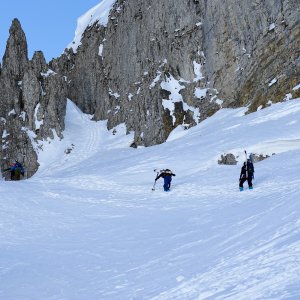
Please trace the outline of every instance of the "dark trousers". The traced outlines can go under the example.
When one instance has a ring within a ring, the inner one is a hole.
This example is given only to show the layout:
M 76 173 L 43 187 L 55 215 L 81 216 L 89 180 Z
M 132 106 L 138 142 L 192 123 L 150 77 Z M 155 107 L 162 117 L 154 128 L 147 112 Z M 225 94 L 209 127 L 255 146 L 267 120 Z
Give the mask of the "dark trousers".
M 247 177 L 249 178 L 241 178 L 240 180 L 239 187 L 243 187 L 244 182 L 247 180 L 248 182 L 248 186 L 251 187 L 252 187 L 252 176 Z
M 164 184 L 163 188 L 164 186 L 164 191 L 169 191 L 170 190 L 171 182 L 170 178 L 164 178 Z

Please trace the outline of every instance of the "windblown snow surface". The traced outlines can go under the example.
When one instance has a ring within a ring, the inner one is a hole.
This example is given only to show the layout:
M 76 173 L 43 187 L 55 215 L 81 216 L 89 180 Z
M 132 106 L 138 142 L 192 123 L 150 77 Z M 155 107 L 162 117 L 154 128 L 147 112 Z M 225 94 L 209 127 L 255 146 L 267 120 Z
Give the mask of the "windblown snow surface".
M 48 300 L 149 299 L 230 299 L 234 300 L 265 299 L 300 299 L 300 99 L 278 104 L 251 114 L 244 115 L 246 108 L 234 109 L 222 109 L 213 116 L 190 130 L 184 130 L 180 127 L 174 130 L 166 143 L 151 147 L 129 148 L 133 138 L 132 134 L 127 135 L 125 126 L 120 125 L 114 133 L 106 130 L 106 122 L 91 121 L 91 116 L 82 114 L 70 100 L 67 107 L 66 128 L 63 141 L 45 141 L 43 151 L 39 150 L 40 169 L 33 178 L 16 182 L 0 181 L 0 299 L 11 300 Z M 238 190 L 238 180 L 245 150 L 260 154 L 267 154 L 272 157 L 255 164 L 254 190 Z M 156 169 L 170 168 L 175 174 L 170 192 L 163 192 L 161 179 L 152 192 Z M 239 155 L 239 164 L 232 166 L 218 165 L 217 161 L 224 152 Z

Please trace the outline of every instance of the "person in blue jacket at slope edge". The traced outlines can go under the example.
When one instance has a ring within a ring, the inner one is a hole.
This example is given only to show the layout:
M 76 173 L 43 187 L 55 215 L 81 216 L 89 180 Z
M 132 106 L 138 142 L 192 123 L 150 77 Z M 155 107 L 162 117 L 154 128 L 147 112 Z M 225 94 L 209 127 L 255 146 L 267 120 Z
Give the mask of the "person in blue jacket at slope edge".
M 166 191 L 166 192 L 170 190 L 171 183 L 172 179 L 172 176 L 176 176 L 177 175 L 173 174 L 171 170 L 167 169 L 166 170 L 162 170 L 159 176 L 158 174 L 155 180 L 155 183 L 159 178 L 163 178 L 164 180 L 164 191 Z
M 20 177 L 21 175 L 24 176 L 24 169 L 22 165 L 22 164 L 17 161 L 15 161 L 15 163 L 13 165 L 3 171 L 7 171 L 9 170 L 11 174 L 11 180 L 20 180 Z

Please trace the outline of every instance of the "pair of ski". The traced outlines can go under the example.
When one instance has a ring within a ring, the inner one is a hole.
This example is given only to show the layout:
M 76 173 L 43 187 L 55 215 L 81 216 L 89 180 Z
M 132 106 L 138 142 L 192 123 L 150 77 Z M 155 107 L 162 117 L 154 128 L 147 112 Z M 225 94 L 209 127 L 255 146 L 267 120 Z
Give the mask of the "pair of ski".
M 246 169 L 246 177 L 248 177 L 248 163 L 247 165 L 248 159 L 247 152 L 248 151 L 244 150 L 245 154 Z M 253 155 L 254 154 L 250 153 L 249 158 L 250 161 L 253 165 Z M 253 175 L 253 180 L 254 178 L 254 173 Z

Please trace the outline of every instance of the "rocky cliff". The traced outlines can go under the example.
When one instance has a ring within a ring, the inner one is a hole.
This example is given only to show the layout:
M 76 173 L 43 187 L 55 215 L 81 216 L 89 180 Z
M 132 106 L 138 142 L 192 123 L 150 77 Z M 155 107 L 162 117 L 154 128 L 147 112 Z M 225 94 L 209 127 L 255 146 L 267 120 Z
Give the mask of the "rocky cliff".
M 115 4 L 106 27 L 96 23 L 87 28 L 82 37 L 81 44 L 74 55 L 73 50 L 67 50 L 63 56 L 51 63 L 51 67 L 66 76 L 70 81 L 69 97 L 75 101 L 84 111 L 94 114 L 95 119 L 109 119 L 108 126 L 112 128 L 122 121 L 126 123 L 128 131 L 135 131 L 135 144 L 151 145 L 164 142 L 171 130 L 179 124 L 184 124 L 189 127 L 206 118 L 222 107 L 249 106 L 249 112 L 279 101 L 283 101 L 297 95 L 293 89 L 299 82 L 299 56 L 300 26 L 299 22 L 300 6 L 299 1 L 255 1 L 221 0 L 205 1 L 188 0 L 142 1 L 135 0 L 125 1 L 118 0 Z
M 2 169 L 5 165 L 5 159 L 22 156 L 33 174 L 38 166 L 32 140 L 38 141 L 53 136 L 53 132 L 62 137 L 66 98 L 73 100 L 84 112 L 93 114 L 95 120 L 108 120 L 108 129 L 125 122 L 128 131 L 134 131 L 135 135 L 132 146 L 143 145 L 148 146 L 164 142 L 171 131 L 178 125 L 182 124 L 188 128 L 207 118 L 222 107 L 249 106 L 249 112 L 268 106 L 273 103 L 299 97 L 300 89 L 295 88 L 300 82 L 300 61 L 299 57 L 300 33 L 300 3 L 296 0 L 265 1 L 211 0 L 154 1 L 146 0 L 117 0 L 111 10 L 107 24 L 94 23 L 87 27 L 82 36 L 81 43 L 78 48 L 65 50 L 64 54 L 47 65 L 41 52 L 36 53 L 32 60 L 28 62 L 26 40 L 18 22 L 13 22 L 0 76 L 0 100 L 2 104 L 0 109 L 2 142 Z
M 53 138 L 55 134 L 62 138 L 62 132 L 64 128 L 64 120 L 66 104 L 67 84 L 64 77 L 50 70 L 41 52 L 36 52 L 31 60 L 28 60 L 26 38 L 19 22 L 16 18 L 12 23 L 0 75 L 0 132 L 1 138 L 0 142 L 1 148 L 0 156 L 1 160 L 1 170 L 5 169 L 16 160 L 22 162 L 26 167 L 26 177 L 32 176 L 36 171 L 38 167 L 37 154 L 39 142 L 48 138 Z M 5 178 L 9 177 L 9 173 L 4 173 Z

